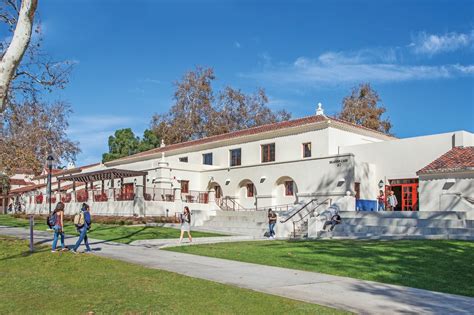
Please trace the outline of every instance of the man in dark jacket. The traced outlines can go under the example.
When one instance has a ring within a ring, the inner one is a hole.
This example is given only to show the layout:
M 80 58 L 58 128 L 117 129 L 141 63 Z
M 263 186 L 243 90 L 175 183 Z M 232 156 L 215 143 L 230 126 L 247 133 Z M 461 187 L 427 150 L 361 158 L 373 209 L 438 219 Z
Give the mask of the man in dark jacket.
M 90 209 L 88 205 L 84 203 L 82 206 L 81 210 L 82 214 L 84 217 L 84 224 L 81 226 L 77 226 L 77 230 L 80 234 L 79 238 L 76 243 L 72 250 L 73 253 L 77 253 L 77 249 L 78 249 L 83 239 L 86 247 L 86 251 L 84 252 L 90 252 L 91 250 L 90 245 L 89 247 L 87 232 L 89 229 L 91 225 L 91 220 Z
M 275 227 L 277 220 L 277 214 L 270 208 L 268 211 L 269 229 L 269 238 L 273 239 L 275 235 L 274 227 Z
M 341 219 L 340 215 L 337 213 L 332 216 L 330 221 L 326 221 L 323 227 L 323 230 L 325 230 L 327 225 L 329 225 L 331 226 L 329 230 L 329 231 L 333 231 L 336 225 L 341 223 L 342 220 Z

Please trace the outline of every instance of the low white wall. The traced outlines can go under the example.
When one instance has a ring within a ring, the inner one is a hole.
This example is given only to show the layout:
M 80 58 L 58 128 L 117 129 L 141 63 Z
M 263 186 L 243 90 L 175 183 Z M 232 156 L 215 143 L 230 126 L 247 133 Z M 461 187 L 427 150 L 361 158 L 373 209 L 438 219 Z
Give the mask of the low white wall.
M 473 209 L 472 205 L 463 198 L 466 197 L 474 198 L 474 172 L 469 172 L 454 174 L 422 175 L 420 177 L 419 189 L 420 207 L 420 211 L 468 211 Z
M 209 212 L 216 207 L 209 204 L 189 203 L 184 202 L 146 201 L 142 198 L 138 198 L 131 201 L 88 202 L 86 203 L 90 206 L 92 215 L 115 216 L 141 216 L 175 216 L 176 213 L 182 213 L 184 206 L 188 206 L 191 211 L 202 212 Z M 26 213 L 33 214 L 49 214 L 48 204 L 42 203 L 44 204 L 26 204 Z M 65 214 L 72 215 L 80 211 L 82 203 L 78 202 L 72 202 L 70 203 L 65 203 Z M 56 204 L 52 204 L 52 209 L 53 211 Z M 202 219 L 198 220 L 202 226 Z M 199 217 L 204 217 L 203 215 L 199 215 Z

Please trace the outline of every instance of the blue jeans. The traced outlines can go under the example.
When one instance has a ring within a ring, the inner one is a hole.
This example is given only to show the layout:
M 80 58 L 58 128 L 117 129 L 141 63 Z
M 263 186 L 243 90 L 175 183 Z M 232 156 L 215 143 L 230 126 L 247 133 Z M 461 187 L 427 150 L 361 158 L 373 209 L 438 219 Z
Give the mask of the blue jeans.
M 79 228 L 80 235 L 78 240 L 73 248 L 74 251 L 78 251 L 77 250 L 84 239 L 84 243 L 87 251 L 90 251 L 91 249 L 88 242 L 87 231 L 87 227 L 85 224 L 85 226 L 80 229 Z
M 385 204 L 384 203 L 380 203 L 379 201 L 378 206 L 378 211 L 385 211 Z
M 269 231 L 270 237 L 275 235 L 274 226 L 275 228 L 276 223 L 269 223 Z
M 61 246 L 64 250 L 65 246 L 64 241 L 64 234 L 61 230 L 60 226 L 55 226 L 53 227 L 54 233 L 54 237 L 52 245 L 52 250 L 56 250 L 58 239 L 60 236 Z

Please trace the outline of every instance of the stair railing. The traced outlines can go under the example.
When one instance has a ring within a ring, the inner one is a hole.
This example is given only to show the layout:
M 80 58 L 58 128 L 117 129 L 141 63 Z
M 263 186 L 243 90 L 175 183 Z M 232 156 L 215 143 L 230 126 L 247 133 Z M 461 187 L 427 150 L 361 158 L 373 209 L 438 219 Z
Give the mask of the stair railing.
M 225 196 L 225 197 L 221 199 L 221 201 L 219 205 L 222 210 L 228 211 L 230 210 L 235 211 L 246 210 L 243 206 L 238 203 L 234 198 L 230 198 L 229 196 Z
M 293 227 L 293 237 L 296 238 L 296 224 L 300 222 L 305 219 L 308 215 L 313 214 L 316 210 L 316 209 L 322 205 L 326 205 L 329 200 L 329 206 L 331 206 L 332 200 L 331 198 L 328 198 L 323 201 L 319 203 L 318 204 L 317 199 L 313 199 L 307 203 L 301 208 L 296 211 L 291 215 L 285 219 L 279 222 L 284 223 L 285 223 L 301 212 L 303 210 L 309 207 L 313 202 L 317 202 L 316 206 L 313 209 L 309 211 L 303 216 L 298 220 L 294 220 L 292 221 Z M 318 215 L 319 217 L 319 212 Z
M 317 199 L 311 199 L 310 201 L 305 204 L 299 209 L 293 212 L 291 215 L 280 221 L 282 223 L 286 223 L 288 221 L 303 210 L 307 208 L 308 206 L 314 202 L 317 202 Z

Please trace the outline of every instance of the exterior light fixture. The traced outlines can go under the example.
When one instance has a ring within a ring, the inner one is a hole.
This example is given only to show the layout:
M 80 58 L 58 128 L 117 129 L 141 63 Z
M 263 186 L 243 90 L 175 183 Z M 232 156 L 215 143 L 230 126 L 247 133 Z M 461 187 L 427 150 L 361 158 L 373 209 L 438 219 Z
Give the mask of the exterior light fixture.
M 384 181 L 382 180 L 380 180 L 378 184 L 378 186 L 380 189 L 384 187 Z
M 226 179 L 225 181 L 225 185 L 229 185 L 230 181 L 230 179 Z
M 260 183 L 262 183 L 268 178 L 266 176 L 262 176 L 260 179 Z

